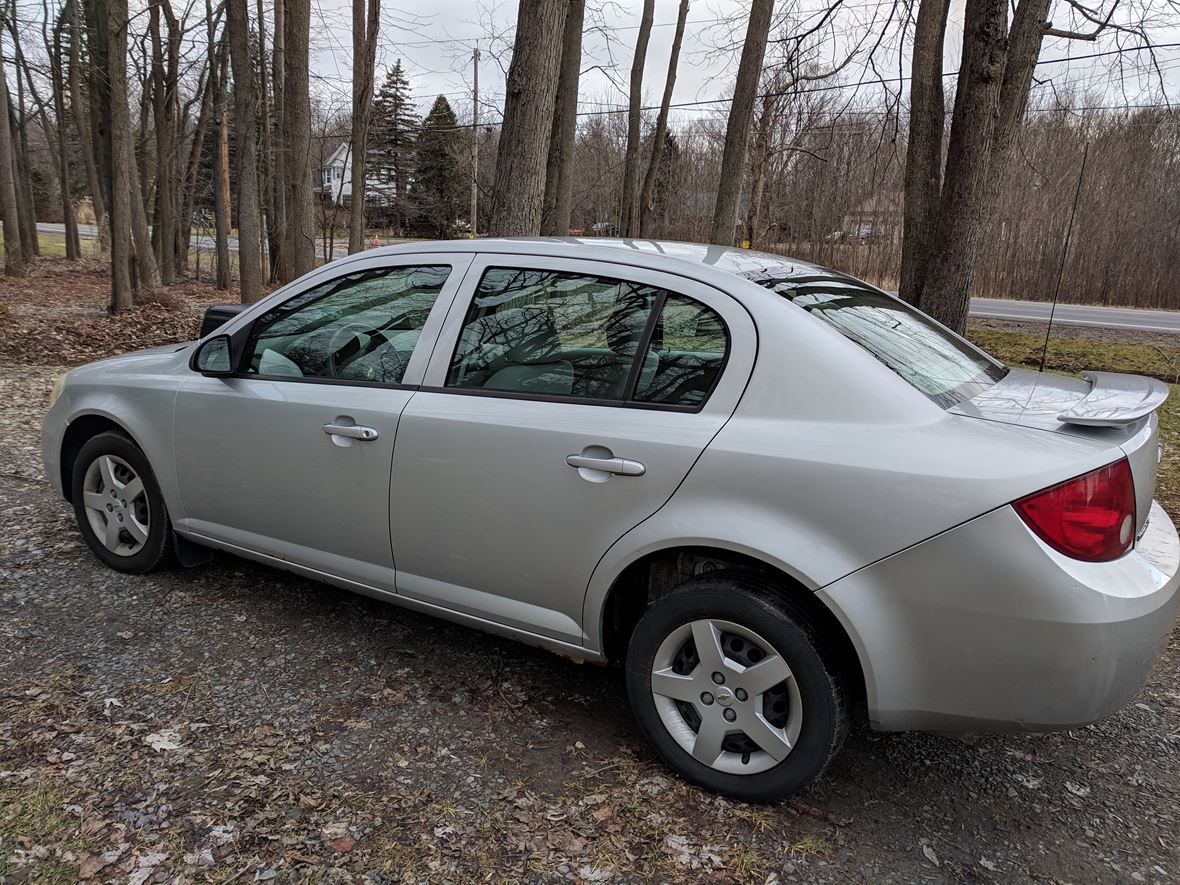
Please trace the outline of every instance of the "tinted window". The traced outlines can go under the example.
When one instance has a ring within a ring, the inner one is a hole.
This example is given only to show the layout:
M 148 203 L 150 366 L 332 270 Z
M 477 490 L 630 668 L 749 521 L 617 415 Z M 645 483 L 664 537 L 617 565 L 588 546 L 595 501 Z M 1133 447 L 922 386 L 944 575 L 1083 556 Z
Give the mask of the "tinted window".
M 494 268 L 485 271 L 466 317 L 447 377 L 447 386 L 598 400 L 621 400 L 626 397 L 631 370 L 654 305 L 666 294 L 655 287 L 589 275 L 538 270 Z
M 724 324 L 719 315 L 705 305 L 683 296 L 669 294 L 653 334 L 635 392 L 635 400 L 646 402 L 685 406 L 698 406 L 703 403 L 712 389 L 724 365 L 728 351 L 728 335 Z
M 826 278 L 760 279 L 756 281 L 820 318 L 865 349 L 909 383 L 943 407 L 949 407 L 970 399 L 1003 377 L 1007 369 L 981 351 L 953 335 L 920 312 L 898 299 L 842 279 Z
M 303 293 L 261 316 L 252 329 L 247 366 L 250 373 L 274 377 L 334 379 L 359 382 L 400 383 L 420 333 L 450 271 L 448 266 L 378 268 L 343 276 Z

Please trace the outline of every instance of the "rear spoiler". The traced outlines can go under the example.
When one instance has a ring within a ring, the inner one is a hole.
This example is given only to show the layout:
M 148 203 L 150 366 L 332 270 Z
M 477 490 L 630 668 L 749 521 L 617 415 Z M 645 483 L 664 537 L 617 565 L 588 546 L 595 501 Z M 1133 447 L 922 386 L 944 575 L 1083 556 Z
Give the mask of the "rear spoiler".
M 1085 371 L 1081 374 L 1091 385 L 1091 390 L 1086 396 L 1058 416 L 1058 420 L 1069 424 L 1087 426 L 1122 427 L 1135 423 L 1154 412 L 1169 397 L 1169 387 L 1157 379 L 1135 375 L 1107 372 Z

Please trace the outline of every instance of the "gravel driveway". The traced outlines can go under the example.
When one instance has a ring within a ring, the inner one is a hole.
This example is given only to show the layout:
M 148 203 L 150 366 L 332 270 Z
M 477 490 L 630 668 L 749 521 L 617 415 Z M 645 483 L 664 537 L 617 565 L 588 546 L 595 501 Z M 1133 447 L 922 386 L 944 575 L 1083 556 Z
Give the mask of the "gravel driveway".
M 204 567 L 132 578 L 106 569 L 83 548 L 69 509 L 40 478 L 38 425 L 56 369 L 0 363 L 0 500 L 4 515 L 0 554 L 0 881 L 245 882 L 557 881 L 1175 881 L 1180 879 L 1180 643 L 1178 639 L 1137 702 L 1104 723 L 1063 734 L 969 738 L 855 733 L 824 780 L 797 800 L 770 807 L 734 803 L 681 784 L 653 759 L 628 716 L 620 672 L 583 665 L 227 556 Z

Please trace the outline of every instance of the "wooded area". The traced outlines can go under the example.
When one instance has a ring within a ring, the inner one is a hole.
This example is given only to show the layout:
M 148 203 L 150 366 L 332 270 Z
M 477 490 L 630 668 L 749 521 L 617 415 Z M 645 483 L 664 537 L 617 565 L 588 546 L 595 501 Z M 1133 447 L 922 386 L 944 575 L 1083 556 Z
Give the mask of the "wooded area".
M 194 234 L 208 233 L 218 286 L 237 282 L 245 302 L 335 256 L 337 239 L 355 253 L 377 238 L 568 234 L 638 236 L 749 245 L 832 266 L 888 286 L 953 328 L 963 329 L 971 293 L 1046 300 L 1059 284 L 1062 300 L 1179 308 L 1180 200 L 1180 117 L 1168 104 L 1163 40 L 1177 22 L 1144 1 L 968 0 L 957 71 L 944 64 L 950 0 L 881 2 L 880 25 L 852 34 L 836 25 L 842 0 L 815 7 L 760 0 L 728 20 L 730 91 L 721 99 L 672 104 L 692 0 L 678 3 L 670 55 L 655 72 L 647 54 L 655 0 L 641 0 L 623 101 L 578 110 L 587 22 L 610 12 L 592 0 L 519 0 L 501 117 L 477 124 L 475 102 L 456 107 L 444 96 L 418 96 L 430 110 L 421 118 L 411 79 L 399 63 L 378 71 L 377 50 L 383 40 L 380 0 L 352 3 L 351 88 L 346 106 L 318 101 L 310 61 L 312 0 L 205 1 L 45 0 L 39 8 L 3 0 L 0 59 L 0 206 L 7 274 L 22 275 L 39 250 L 38 222 L 63 223 L 66 259 L 81 257 L 79 215 L 92 213 L 97 250 L 111 263 L 112 312 L 193 273 Z M 1071 93 L 1038 73 L 1046 40 L 1077 45 L 1072 57 L 1154 78 L 1154 102 L 1120 103 L 1101 90 Z M 878 58 L 885 38 L 906 49 L 904 76 L 865 78 L 901 58 Z

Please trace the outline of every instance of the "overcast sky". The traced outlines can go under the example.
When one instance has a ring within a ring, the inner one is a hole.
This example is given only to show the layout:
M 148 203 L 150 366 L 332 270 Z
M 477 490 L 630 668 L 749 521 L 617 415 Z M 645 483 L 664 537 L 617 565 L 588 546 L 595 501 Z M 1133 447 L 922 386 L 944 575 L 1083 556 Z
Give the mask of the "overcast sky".
M 401 58 L 422 113 L 438 94 L 445 94 L 462 113 L 471 105 L 471 52 L 477 40 L 484 55 L 480 66 L 481 118 L 496 121 L 503 101 L 504 75 L 517 10 L 513 0 L 480 3 L 467 0 L 401 3 L 384 5 L 378 60 L 380 80 L 386 66 Z M 738 55 L 723 48 L 741 41 L 747 4 L 738 0 L 693 0 L 673 103 L 698 102 L 725 97 L 731 88 Z M 642 3 L 638 0 L 589 0 L 588 18 L 580 96 L 580 111 L 624 107 L 626 86 Z M 1153 103 L 1160 99 L 1159 75 L 1142 73 L 1149 63 L 1147 54 L 1126 54 L 1039 66 L 1038 77 L 1052 80 L 1036 90 L 1043 97 L 1071 88 L 1107 105 Z M 313 69 L 318 93 L 325 102 L 343 109 L 348 105 L 351 70 L 350 5 L 347 0 L 313 1 Z M 833 21 L 816 63 L 834 65 L 869 35 L 879 33 L 893 4 L 887 0 L 845 0 Z M 861 96 L 883 87 L 863 82 L 896 79 L 908 73 L 908 49 L 892 37 L 875 50 L 871 69 L 867 45 L 841 73 L 842 82 L 859 85 Z M 663 88 L 678 0 L 657 0 L 644 84 L 645 104 L 656 103 Z M 1135 44 L 1135 39 L 1115 33 L 1093 42 L 1046 40 L 1041 59 L 1088 56 Z M 1180 101 L 1180 46 L 1156 50 L 1169 102 Z M 946 68 L 953 71 L 958 61 L 964 0 L 953 0 L 946 55 Z M 813 24 L 826 4 L 821 0 L 797 0 L 792 7 L 780 1 L 775 11 L 793 8 L 795 20 Z M 1151 34 L 1155 43 L 1180 42 L 1180 27 L 1161 19 Z M 719 103 L 675 110 L 674 117 L 683 122 L 725 106 Z M 907 84 L 894 82 L 888 85 L 905 95 Z M 848 98 L 854 93 L 850 84 L 839 93 Z M 1138 0 L 1163 7 L 1161 0 Z

